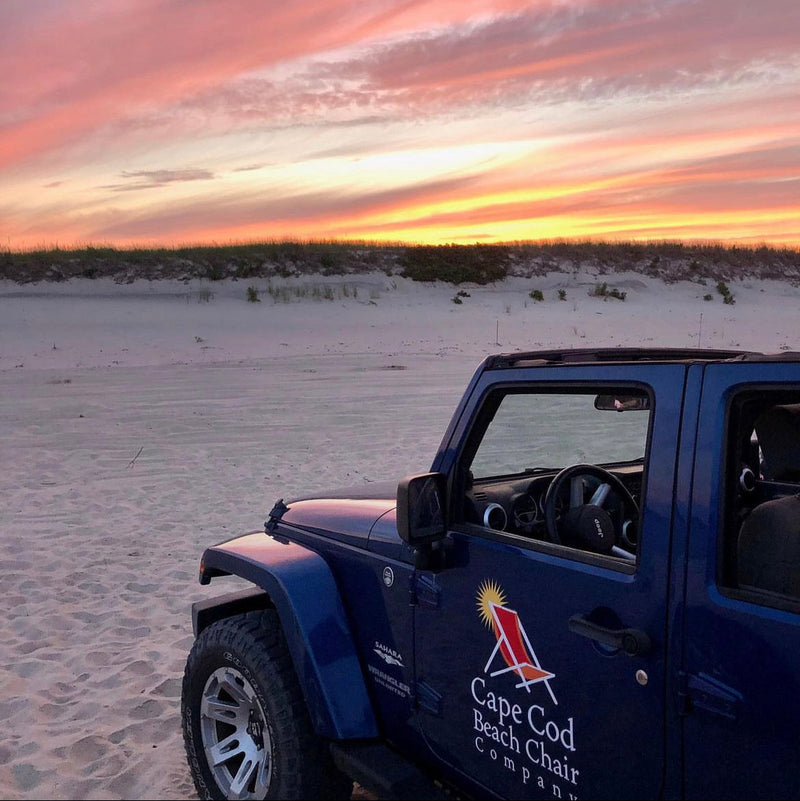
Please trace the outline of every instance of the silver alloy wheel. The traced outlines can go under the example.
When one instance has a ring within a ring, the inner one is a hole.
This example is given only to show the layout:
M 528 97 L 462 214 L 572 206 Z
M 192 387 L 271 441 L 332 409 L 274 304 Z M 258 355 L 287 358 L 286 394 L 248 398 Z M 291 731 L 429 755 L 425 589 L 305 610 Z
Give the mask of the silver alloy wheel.
M 240 671 L 232 667 L 223 667 L 216 670 L 209 676 L 203 691 L 200 715 L 200 723 L 203 745 L 209 767 L 219 788 L 227 799 L 264 799 L 269 788 L 272 771 L 272 743 L 266 717 L 252 686 Z

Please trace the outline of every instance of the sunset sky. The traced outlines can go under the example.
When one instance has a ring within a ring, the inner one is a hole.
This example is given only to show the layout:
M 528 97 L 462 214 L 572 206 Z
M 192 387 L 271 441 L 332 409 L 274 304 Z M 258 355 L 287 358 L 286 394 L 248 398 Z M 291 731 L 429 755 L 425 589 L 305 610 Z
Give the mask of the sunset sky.
M 800 247 L 800 0 L 297 0 L 0 0 L 0 243 L 0 248 L 215 244 L 270 239 L 320 239 L 460 243 L 572 238 L 602 240 L 695 240 Z

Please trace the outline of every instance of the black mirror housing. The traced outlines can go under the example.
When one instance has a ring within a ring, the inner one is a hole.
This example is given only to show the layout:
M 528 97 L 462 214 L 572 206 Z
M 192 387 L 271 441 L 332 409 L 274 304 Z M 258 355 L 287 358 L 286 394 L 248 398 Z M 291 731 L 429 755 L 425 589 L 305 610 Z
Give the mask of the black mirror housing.
M 396 517 L 398 532 L 402 540 L 413 547 L 432 543 L 443 538 L 447 530 L 445 511 L 446 507 L 446 476 L 440 473 L 426 473 L 405 478 L 398 484 Z

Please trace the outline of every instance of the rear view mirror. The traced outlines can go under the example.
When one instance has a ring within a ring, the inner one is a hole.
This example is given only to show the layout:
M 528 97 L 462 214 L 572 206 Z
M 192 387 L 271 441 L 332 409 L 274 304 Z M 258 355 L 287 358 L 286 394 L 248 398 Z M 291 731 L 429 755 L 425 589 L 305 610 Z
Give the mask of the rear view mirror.
M 635 411 L 648 410 L 650 407 L 649 397 L 645 395 L 602 394 L 596 397 L 594 403 L 595 408 L 599 410 L 618 411 Z

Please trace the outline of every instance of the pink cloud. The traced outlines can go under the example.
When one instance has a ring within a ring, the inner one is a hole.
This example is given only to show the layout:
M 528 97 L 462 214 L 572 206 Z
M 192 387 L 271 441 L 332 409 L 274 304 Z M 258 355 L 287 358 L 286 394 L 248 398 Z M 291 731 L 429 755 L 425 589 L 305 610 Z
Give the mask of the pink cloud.
M 786 0 L 770 0 L 757 4 L 740 0 L 707 0 L 703 2 L 665 3 L 657 13 L 650 4 L 625 0 L 618 2 L 588 4 L 538 4 L 515 14 L 486 20 L 481 24 L 463 24 L 440 32 L 426 33 L 374 48 L 366 57 L 328 66 L 330 77 L 361 81 L 365 91 L 397 92 L 405 102 L 424 101 L 427 96 L 454 103 L 495 98 L 511 93 L 565 99 L 601 97 L 626 91 L 685 90 L 696 84 L 737 79 L 743 72 L 758 70 L 765 61 L 797 63 L 797 32 L 800 28 L 800 5 Z
M 397 3 L 389 8 L 379 0 L 354 4 L 348 0 L 285 0 L 279 3 L 255 3 L 250 0 L 149 0 L 109 3 L 94 0 L 36 0 L 5 0 L 0 6 L 0 29 L 5 31 L 0 50 L 0 74 L 16 76 L 0 85 L 0 121 L 7 121 L 0 133 L 0 166 L 6 166 L 69 142 L 106 123 L 175 104 L 196 94 L 213 91 L 237 75 L 336 47 L 393 30 L 392 26 L 430 23 L 431 12 L 436 20 L 460 19 L 482 7 L 486 10 L 516 5 L 512 3 L 449 2 L 434 10 L 423 1 Z
M 152 0 L 122 3 L 101 3 L 90 0 L 74 0 L 35 7 L 35 22 L 26 16 L 28 7 L 18 3 L 6 8 L 0 22 L 7 32 L 18 31 L 18 36 L 8 35 L 0 52 L 0 74 L 14 75 L 16 80 L 4 82 L 0 94 L 0 119 L 11 120 L 0 133 L 0 167 L 69 141 L 109 121 L 134 115 L 137 111 L 173 103 L 206 87 L 218 85 L 242 72 L 340 44 L 360 21 L 361 8 L 343 0 L 305 0 L 301 2 L 253 3 L 248 0 L 198 0 L 175 2 Z

